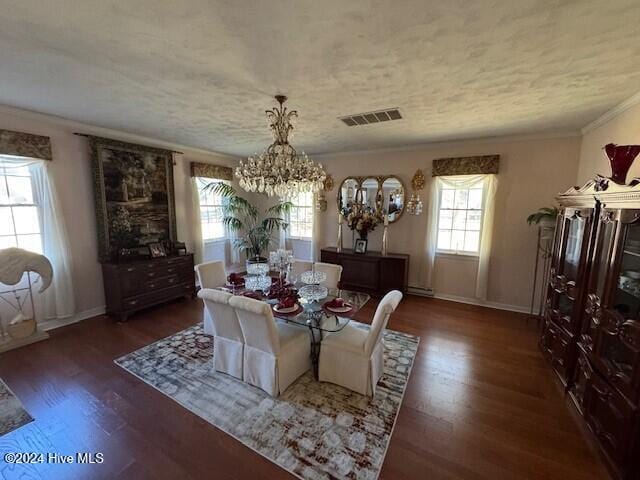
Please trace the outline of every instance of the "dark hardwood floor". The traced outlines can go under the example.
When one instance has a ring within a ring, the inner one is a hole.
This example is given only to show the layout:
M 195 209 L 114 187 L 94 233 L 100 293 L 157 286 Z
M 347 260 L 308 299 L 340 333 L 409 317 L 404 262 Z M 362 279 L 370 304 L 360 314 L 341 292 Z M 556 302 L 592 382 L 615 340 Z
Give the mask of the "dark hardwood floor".
M 524 315 L 411 296 L 405 298 L 390 323 L 389 328 L 421 336 L 420 346 L 380 479 L 608 479 L 597 453 L 590 446 L 536 346 L 537 336 L 535 321 L 526 326 Z M 114 364 L 113 359 L 200 321 L 202 308 L 198 300 L 185 300 L 141 313 L 122 325 L 106 317 L 97 317 L 52 332 L 52 339 L 0 355 L 0 375 L 19 397 L 36 421 L 0 438 L 0 451 L 36 451 L 72 454 L 79 451 L 104 453 L 104 463 L 97 465 L 8 465 L 0 459 L 0 478 L 141 479 L 276 479 L 293 477 Z M 376 303 L 372 301 L 358 316 L 359 320 L 371 319 Z

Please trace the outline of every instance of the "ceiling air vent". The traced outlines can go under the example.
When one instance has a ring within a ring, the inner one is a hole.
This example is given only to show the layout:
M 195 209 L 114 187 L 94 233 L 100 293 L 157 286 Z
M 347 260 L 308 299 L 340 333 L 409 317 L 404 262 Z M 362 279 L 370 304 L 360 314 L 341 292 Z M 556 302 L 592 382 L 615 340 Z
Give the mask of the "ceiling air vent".
M 398 109 L 391 109 L 378 111 L 352 115 L 338 118 L 348 126 L 352 126 L 365 125 L 401 119 L 402 117 Z

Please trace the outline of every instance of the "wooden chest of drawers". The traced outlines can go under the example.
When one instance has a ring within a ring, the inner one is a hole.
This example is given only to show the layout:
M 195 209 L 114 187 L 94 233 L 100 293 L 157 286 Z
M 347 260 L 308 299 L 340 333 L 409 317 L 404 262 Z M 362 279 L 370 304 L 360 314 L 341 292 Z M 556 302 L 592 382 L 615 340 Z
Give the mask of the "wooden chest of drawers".
M 118 315 L 123 322 L 130 314 L 147 307 L 185 296 L 195 296 L 194 255 L 184 255 L 122 263 L 103 263 L 103 275 L 107 313 L 111 315 Z

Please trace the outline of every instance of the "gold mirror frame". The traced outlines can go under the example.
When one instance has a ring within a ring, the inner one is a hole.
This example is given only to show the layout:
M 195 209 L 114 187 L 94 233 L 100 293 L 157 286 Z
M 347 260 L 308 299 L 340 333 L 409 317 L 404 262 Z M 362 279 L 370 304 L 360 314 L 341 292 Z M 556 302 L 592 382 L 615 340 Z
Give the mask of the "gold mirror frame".
M 381 176 L 350 176 L 345 178 L 340 184 L 337 194 L 337 209 L 340 214 L 342 210 L 342 194 L 343 188 L 346 182 L 350 181 L 354 182 L 354 200 L 357 201 L 362 202 L 363 185 L 368 180 L 375 180 L 377 184 L 376 192 L 374 202 L 376 211 L 379 212 L 382 210 L 384 204 L 383 189 L 383 185 L 386 180 L 391 179 L 397 180 L 400 184 L 404 197 L 402 207 L 393 220 L 389 220 L 390 224 L 398 221 L 402 216 L 406 207 L 406 189 L 403 181 L 395 175 L 385 175 Z
M 356 202 L 357 200 L 360 189 L 361 177 L 346 177 L 340 184 L 338 188 L 337 197 L 337 209 L 340 214 L 342 210 L 342 198 L 343 200 L 342 194 L 343 188 L 346 182 L 350 181 L 354 181 L 354 186 L 353 197 Z
M 389 219 L 389 224 L 394 223 L 398 221 L 402 216 L 405 210 L 406 204 L 406 189 L 403 181 L 398 177 L 394 175 L 388 175 L 390 176 L 379 177 L 379 192 L 380 202 L 378 208 L 379 211 L 381 211 L 384 205 L 384 191 L 383 193 L 384 183 L 388 180 L 393 180 L 397 181 L 400 185 L 401 190 L 403 199 L 401 208 L 395 212 L 398 212 L 393 219 Z

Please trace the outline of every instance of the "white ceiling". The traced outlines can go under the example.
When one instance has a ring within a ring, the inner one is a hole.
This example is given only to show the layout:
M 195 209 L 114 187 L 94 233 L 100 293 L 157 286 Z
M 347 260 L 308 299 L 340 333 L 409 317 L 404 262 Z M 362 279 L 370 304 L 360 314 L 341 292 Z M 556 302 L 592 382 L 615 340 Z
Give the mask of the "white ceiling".
M 640 2 L 636 0 L 401 0 L 227 0 L 138 0 L 134 1 L 80 0 L 0 0 L 0 103 L 199 148 L 241 155 L 260 150 L 271 140 L 263 114 L 274 103 L 271 97 L 279 91 L 290 96 L 289 106 L 300 111 L 294 145 L 311 153 L 388 147 L 471 137 L 577 130 L 640 89 Z M 404 120 L 359 127 L 346 127 L 336 117 L 399 106 Z

